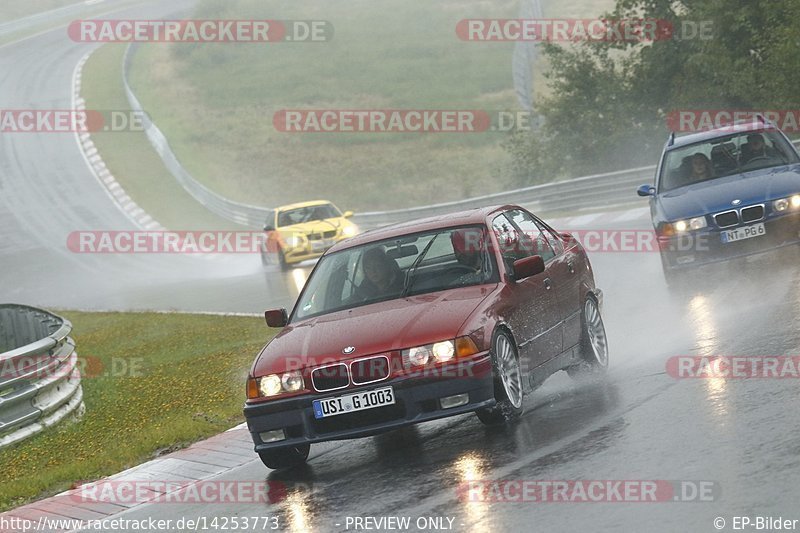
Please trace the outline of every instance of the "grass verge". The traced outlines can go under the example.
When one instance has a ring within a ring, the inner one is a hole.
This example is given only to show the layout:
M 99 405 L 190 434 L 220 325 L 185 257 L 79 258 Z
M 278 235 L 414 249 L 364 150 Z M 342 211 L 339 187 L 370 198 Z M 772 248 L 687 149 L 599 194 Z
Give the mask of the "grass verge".
M 510 171 L 511 156 L 502 148 L 503 133 L 443 134 L 309 134 L 276 132 L 271 119 L 279 109 L 479 109 L 493 111 L 518 109 L 510 68 L 515 43 L 477 43 L 460 41 L 455 34 L 456 23 L 463 18 L 516 18 L 519 10 L 519 1 L 458 0 L 443 2 L 353 0 L 346 5 L 320 0 L 299 3 L 282 0 L 234 0 L 225 3 L 203 0 L 190 18 L 328 20 L 336 30 L 332 41 L 325 43 L 234 44 L 226 43 L 176 43 L 142 47 L 133 64 L 132 83 L 145 107 L 170 140 L 173 149 L 196 178 L 218 192 L 233 199 L 270 206 L 320 197 L 331 199 L 344 209 L 389 209 L 458 199 L 520 186 Z M 546 17 L 592 17 L 613 6 L 613 0 L 570 0 L 548 9 Z M 545 86 L 541 64 L 536 67 L 535 92 L 540 94 Z
M 114 132 L 104 131 L 92 133 L 92 139 L 108 168 L 129 196 L 142 208 L 156 220 L 168 228 L 176 230 L 217 229 L 241 229 L 241 226 L 216 216 L 191 197 L 168 171 L 143 132 L 137 131 Z M 104 111 L 129 111 L 129 107 L 122 82 L 122 60 L 126 45 L 113 43 L 106 45 L 94 52 L 84 67 L 82 76 L 81 95 L 86 101 L 86 109 Z
M 225 430 L 243 421 L 244 385 L 248 368 L 257 352 L 273 334 L 259 318 L 147 313 L 93 313 L 61 311 L 74 325 L 73 335 L 86 374 L 82 382 L 86 412 L 80 421 L 64 423 L 16 445 L 0 451 L 0 511 L 66 490 L 75 482 L 92 480 L 107 476 Z

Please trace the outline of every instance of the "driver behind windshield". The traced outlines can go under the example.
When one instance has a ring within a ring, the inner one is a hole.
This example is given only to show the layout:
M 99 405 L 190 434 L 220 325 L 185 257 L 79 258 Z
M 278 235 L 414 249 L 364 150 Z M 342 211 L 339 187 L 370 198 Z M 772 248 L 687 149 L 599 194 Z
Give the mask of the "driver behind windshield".
M 364 300 L 380 299 L 402 293 L 404 284 L 404 276 L 396 261 L 387 255 L 381 246 L 368 249 L 363 254 L 362 263 L 365 279 L 358 288 L 357 293 Z
M 457 285 L 473 284 L 481 282 L 484 278 L 484 271 L 485 265 L 483 249 L 484 249 L 484 236 L 482 231 L 474 228 L 455 229 L 450 236 L 455 256 L 460 266 L 466 271 L 453 282 Z
M 764 141 L 763 135 L 759 134 L 751 134 L 747 136 L 748 142 L 742 145 L 740 160 L 742 165 L 756 158 L 774 158 L 779 157 L 778 152 L 772 147 L 767 145 Z

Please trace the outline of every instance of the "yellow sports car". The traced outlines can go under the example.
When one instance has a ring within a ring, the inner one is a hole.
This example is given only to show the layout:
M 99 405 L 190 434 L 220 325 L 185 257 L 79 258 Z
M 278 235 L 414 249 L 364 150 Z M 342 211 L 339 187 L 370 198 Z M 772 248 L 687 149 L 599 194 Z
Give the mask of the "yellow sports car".
M 354 214 L 350 211 L 342 212 L 330 202 L 321 200 L 288 205 L 276 208 L 269 216 L 263 229 L 267 233 L 266 246 L 261 250 L 262 263 L 266 265 L 275 262 L 275 257 L 282 268 L 307 260 L 317 258 L 339 241 L 358 234 L 359 230 L 355 224 L 347 219 Z

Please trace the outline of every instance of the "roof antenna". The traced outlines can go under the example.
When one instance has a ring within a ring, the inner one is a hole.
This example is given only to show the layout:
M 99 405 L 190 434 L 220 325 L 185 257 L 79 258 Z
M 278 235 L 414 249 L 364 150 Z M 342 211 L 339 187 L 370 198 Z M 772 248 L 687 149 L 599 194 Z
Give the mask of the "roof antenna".
M 667 146 L 672 146 L 674 143 L 675 137 L 675 133 L 673 130 L 670 134 L 667 144 Z

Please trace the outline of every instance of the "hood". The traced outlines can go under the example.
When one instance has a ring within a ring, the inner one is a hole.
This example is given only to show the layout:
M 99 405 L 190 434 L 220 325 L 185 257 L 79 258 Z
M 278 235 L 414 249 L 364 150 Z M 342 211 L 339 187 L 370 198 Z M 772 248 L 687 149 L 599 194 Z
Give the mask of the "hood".
M 316 233 L 334 230 L 338 230 L 347 224 L 342 217 L 336 217 L 327 219 L 311 221 L 278 228 L 278 231 L 289 234 L 298 233 L 306 234 L 311 233 Z
M 465 287 L 371 304 L 292 323 L 279 333 L 262 351 L 252 369 L 254 376 L 279 373 L 302 366 L 311 366 L 412 347 L 454 338 L 460 333 L 459 329 L 483 300 L 496 288 L 496 284 L 471 287 Z M 350 346 L 355 347 L 355 351 L 347 355 L 343 354 L 343 349 Z
M 800 165 L 754 171 L 749 173 L 732 175 L 702 183 L 695 184 L 660 194 L 657 199 L 666 220 L 671 221 L 703 215 L 731 209 L 733 200 L 737 199 L 741 200 L 740 207 L 786 197 L 800 192 Z

